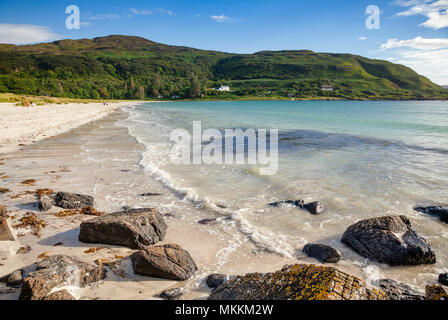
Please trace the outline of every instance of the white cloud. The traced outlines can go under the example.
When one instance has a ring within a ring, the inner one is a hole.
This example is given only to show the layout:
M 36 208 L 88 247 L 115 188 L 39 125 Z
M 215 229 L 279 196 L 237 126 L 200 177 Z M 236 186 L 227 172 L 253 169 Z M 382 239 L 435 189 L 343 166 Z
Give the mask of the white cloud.
M 448 27 L 448 0 L 396 0 L 394 3 L 400 6 L 409 8 L 407 10 L 397 13 L 398 16 L 405 16 L 422 15 L 428 19 L 420 25 L 433 29 L 437 30 L 443 28 Z
M 92 16 L 85 17 L 87 18 L 85 19 L 92 20 L 115 20 L 119 19 L 119 15 L 117 14 L 108 13 L 106 14 L 99 14 Z
M 56 40 L 62 38 L 51 31 L 49 27 L 34 25 L 8 24 L 0 24 L 0 43 L 17 44 L 29 44 L 42 42 L 46 42 Z
M 417 38 L 406 40 L 390 39 L 385 43 L 381 45 L 381 49 L 396 52 L 398 58 L 387 58 L 391 61 L 408 66 L 417 72 L 429 78 L 434 82 L 440 84 L 448 84 L 448 39 L 435 38 L 433 39 L 427 39 L 420 37 L 415 37 Z
M 230 22 L 231 20 L 231 18 L 226 16 L 222 14 L 220 15 L 211 15 L 211 19 L 215 21 L 216 22 L 222 23 L 226 22 Z
M 174 13 L 170 10 L 165 9 L 161 8 L 160 8 L 156 10 L 157 13 L 163 15 L 167 15 L 172 16 L 173 14 Z
M 363 36 L 362 36 L 357 39 L 361 40 L 363 41 L 368 39 L 366 38 L 368 37 Z
M 141 15 L 152 15 L 152 11 L 144 9 L 140 9 L 130 8 L 129 11 L 134 14 Z
M 439 38 L 427 39 L 418 36 L 417 38 L 406 40 L 390 39 L 385 43 L 381 45 L 381 49 L 388 49 L 408 47 L 409 48 L 424 50 L 435 50 L 448 47 L 448 39 Z

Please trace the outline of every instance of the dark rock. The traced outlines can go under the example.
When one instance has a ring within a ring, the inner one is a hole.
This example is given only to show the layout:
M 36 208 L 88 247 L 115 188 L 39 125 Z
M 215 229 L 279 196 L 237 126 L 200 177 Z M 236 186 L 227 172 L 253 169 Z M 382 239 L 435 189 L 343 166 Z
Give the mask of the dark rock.
M 414 210 L 427 214 L 438 217 L 442 222 L 448 223 L 448 206 L 430 206 L 426 207 L 415 207 Z
M 215 204 L 216 206 L 222 209 L 226 209 L 228 207 L 222 204 Z
M 424 294 L 418 292 L 409 287 L 408 285 L 400 283 L 391 279 L 382 279 L 377 281 L 377 285 L 386 293 L 391 300 L 424 300 L 425 298 Z
M 15 240 L 13 235 L 11 232 L 6 218 L 0 218 L 0 241 L 13 241 Z
M 274 273 L 254 273 L 243 276 L 239 276 L 232 280 L 227 281 L 212 292 L 208 299 L 211 300 L 388 300 L 387 296 L 381 289 L 367 288 L 366 284 L 360 279 L 340 271 L 336 268 L 312 265 L 297 264 L 290 266 L 286 266 L 281 270 Z
M 228 280 L 228 276 L 223 274 L 210 274 L 206 279 L 206 283 L 209 288 L 216 288 L 223 284 Z
M 5 217 L 6 219 L 7 215 L 7 208 L 5 206 L 1 205 L 0 206 L 0 217 Z
M 0 277 L 0 282 L 6 283 L 8 285 L 6 286 L 15 287 L 20 286 L 23 280 L 23 276 L 24 272 L 22 269 L 19 269 L 1 278 Z
M 343 235 L 342 242 L 351 248 L 359 254 L 372 260 L 391 265 L 405 265 L 434 264 L 436 261 L 436 256 L 431 247 L 424 238 L 420 237 L 412 228 L 410 221 L 406 216 L 386 216 L 384 217 L 362 220 L 350 226 Z
M 308 203 L 303 205 L 303 208 L 307 210 L 312 214 L 318 214 L 322 213 L 325 209 L 322 203 L 318 201 L 316 201 L 314 202 Z
M 134 249 L 141 249 L 154 244 L 163 239 L 166 233 L 167 226 L 159 212 L 155 209 L 133 209 L 126 211 L 118 212 L 96 218 L 83 222 L 80 227 L 79 241 L 87 243 L 98 243 L 125 246 Z
M 309 256 L 318 260 L 323 263 L 329 262 L 330 263 L 335 263 L 342 259 L 342 256 L 340 252 L 332 247 L 327 245 L 321 244 L 314 244 L 310 243 L 312 244 L 306 244 L 303 249 L 303 253 L 304 252 Z
M 180 287 L 176 288 L 163 291 L 160 295 L 160 297 L 170 300 L 176 300 L 185 294 L 186 290 L 185 287 Z
M 123 206 L 122 209 L 123 211 L 127 211 L 131 209 L 131 207 L 127 206 Z
M 215 220 L 217 219 L 203 219 L 197 222 L 200 224 L 205 225 L 206 225 L 210 224 L 217 221 Z
M 55 205 L 62 208 L 67 209 L 79 209 L 88 206 L 93 206 L 94 204 L 94 198 L 91 196 L 79 194 L 70 193 L 66 192 L 59 192 L 56 194 L 55 201 Z
M 66 286 L 75 286 L 84 287 L 89 284 L 97 282 L 105 278 L 106 274 L 106 270 L 98 266 L 94 266 L 74 259 L 65 255 L 57 255 L 46 258 L 37 263 L 36 271 L 29 273 L 27 277 L 23 280 L 22 288 L 19 299 L 24 300 L 40 300 L 45 299 L 54 288 Z
M 148 192 L 147 193 L 143 193 L 139 196 L 145 197 L 154 196 L 160 196 L 164 194 L 158 193 L 154 193 Z
M 270 203 L 267 205 L 273 207 L 277 207 L 290 206 L 303 207 L 304 203 L 304 201 L 302 200 L 286 200 L 284 201 L 279 201 Z
M 438 282 L 446 286 L 448 286 L 448 273 L 443 273 L 445 274 L 440 274 L 438 278 Z
M 55 200 L 56 196 L 55 194 L 51 195 L 45 194 L 41 194 L 38 200 L 38 205 L 39 209 L 43 211 L 47 211 L 51 209 L 56 204 Z
M 76 300 L 66 289 L 62 289 L 62 290 L 57 291 L 49 294 L 42 299 L 43 300 L 66 300 Z
M 448 300 L 448 294 L 444 289 L 443 287 L 437 284 L 433 284 L 431 285 L 427 285 L 426 288 L 426 300 Z
M 193 260 L 187 251 L 183 249 L 178 245 L 174 244 L 165 244 L 167 245 L 156 246 L 152 246 L 136 252 L 131 256 L 133 268 L 136 273 L 141 275 L 182 281 L 188 279 L 197 271 L 197 267 Z

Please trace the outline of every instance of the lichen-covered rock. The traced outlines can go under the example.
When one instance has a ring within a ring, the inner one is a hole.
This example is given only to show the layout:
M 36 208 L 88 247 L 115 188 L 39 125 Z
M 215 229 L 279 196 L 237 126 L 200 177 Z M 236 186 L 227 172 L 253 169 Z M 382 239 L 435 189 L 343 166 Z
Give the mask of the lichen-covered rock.
M 132 209 L 130 210 L 118 212 L 92 219 L 82 223 L 80 227 L 79 241 L 87 243 L 96 243 L 125 246 L 134 249 L 143 249 L 150 245 L 154 244 L 161 240 L 165 237 L 167 226 L 159 212 L 155 209 Z
M 428 242 L 414 231 L 409 220 L 406 216 L 386 216 L 384 217 L 362 220 L 350 226 L 344 233 L 341 241 L 361 255 L 367 258 L 391 265 L 405 265 L 434 264 L 436 261 L 436 256 Z
M 335 263 L 342 259 L 342 256 L 340 252 L 336 249 L 330 246 L 322 244 L 317 244 L 309 243 L 311 244 L 306 244 L 303 249 L 303 253 L 304 251 L 308 256 L 316 259 L 323 263 L 329 262 L 330 263 Z
M 146 247 L 148 248 L 136 252 L 131 256 L 132 260 L 132 264 L 135 272 L 136 273 L 141 275 L 182 281 L 188 279 L 197 271 L 197 267 L 189 253 L 178 245 L 174 244 L 166 244 L 166 245 Z
M 13 234 L 12 234 L 10 229 L 6 218 L 1 218 L 0 216 L 0 241 L 13 241 L 15 240 Z
M 160 295 L 160 297 L 169 300 L 175 300 L 179 299 L 182 295 L 184 295 L 186 291 L 185 287 L 180 287 L 176 288 L 170 289 L 163 291 Z
M 229 277 L 227 275 L 221 274 L 210 274 L 206 279 L 206 283 L 209 288 L 216 288 L 218 287 L 227 281 Z
M 431 285 L 427 285 L 426 288 L 426 300 L 448 300 L 448 294 L 444 289 L 443 287 L 437 284 L 433 284 Z
M 100 267 L 81 262 L 65 255 L 56 255 L 47 258 L 37 263 L 36 271 L 29 273 L 27 277 L 23 280 L 22 288 L 19 299 L 24 300 L 41 300 L 46 298 L 54 289 L 66 286 L 84 287 L 89 284 L 95 283 L 105 278 L 106 274 L 106 270 Z
M 444 274 L 440 274 L 438 278 L 438 282 L 446 286 L 448 286 L 448 273 L 442 273 Z
M 76 300 L 66 289 L 62 289 L 49 294 L 42 299 L 43 300 Z
M 0 282 L 6 283 L 8 285 L 6 286 L 15 287 L 20 286 L 23 280 L 23 278 L 24 270 L 20 269 L 0 278 Z
M 94 204 L 94 198 L 91 196 L 85 195 L 66 192 L 58 192 L 55 197 L 55 205 L 62 208 L 67 209 L 80 209 L 87 206 L 93 206 Z
M 391 300 L 425 300 L 425 296 L 409 287 L 408 285 L 400 283 L 394 280 L 390 279 L 382 279 L 377 281 L 377 285 L 386 293 Z
M 358 278 L 340 271 L 337 268 L 312 265 L 298 264 L 290 266 L 286 266 L 281 270 L 274 273 L 254 273 L 243 276 L 239 276 L 232 280 L 227 281 L 212 292 L 208 299 L 211 300 L 388 300 L 387 296 L 381 289 L 371 288 L 367 288 L 366 284 Z
M 448 206 L 430 206 L 426 207 L 415 207 L 414 210 L 430 215 L 438 217 L 442 222 L 448 223 Z

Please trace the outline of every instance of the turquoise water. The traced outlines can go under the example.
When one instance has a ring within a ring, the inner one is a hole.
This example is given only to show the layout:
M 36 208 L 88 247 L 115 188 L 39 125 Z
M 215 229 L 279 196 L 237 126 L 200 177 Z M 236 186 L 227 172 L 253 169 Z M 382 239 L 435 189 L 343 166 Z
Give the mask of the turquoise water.
M 415 205 L 448 203 L 448 102 L 426 102 L 287 101 L 234 102 L 199 102 L 147 103 L 129 110 L 130 116 L 126 123 L 130 131 L 146 148 L 140 161 L 146 172 L 164 183 L 168 189 L 193 206 L 207 210 L 215 217 L 230 217 L 239 231 L 246 234 L 254 243 L 267 250 L 289 257 L 297 256 L 297 249 L 309 242 L 327 243 L 340 249 L 349 261 L 363 263 L 359 257 L 339 242 L 341 235 L 350 224 L 360 219 L 392 214 L 404 214 L 410 217 L 416 229 L 431 242 L 438 256 L 437 266 L 413 268 L 422 274 L 435 271 L 426 268 L 445 270 L 448 266 L 448 253 L 446 249 L 448 234 L 446 226 L 434 218 L 417 213 L 412 209 Z M 193 121 L 201 120 L 203 129 L 250 128 L 279 129 L 279 165 L 277 174 L 270 176 L 260 176 L 256 166 L 240 165 L 175 165 L 170 162 L 169 155 L 172 145 L 169 140 L 171 131 L 176 128 L 191 130 Z M 321 200 L 327 210 L 317 217 L 295 208 L 268 208 L 266 203 L 287 199 Z

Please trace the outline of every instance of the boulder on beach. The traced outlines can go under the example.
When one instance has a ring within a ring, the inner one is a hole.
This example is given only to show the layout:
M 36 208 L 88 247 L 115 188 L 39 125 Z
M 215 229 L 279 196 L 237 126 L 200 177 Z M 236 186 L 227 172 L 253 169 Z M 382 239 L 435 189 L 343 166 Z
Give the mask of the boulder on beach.
M 378 280 L 376 284 L 387 294 L 390 300 L 425 300 L 425 295 L 414 290 L 407 285 L 403 284 L 391 279 L 382 279 Z
M 430 215 L 438 217 L 442 222 L 448 223 L 448 206 L 430 206 L 426 207 L 415 207 L 414 210 Z
M 94 198 L 91 196 L 85 195 L 66 192 L 59 192 L 56 194 L 55 201 L 55 205 L 61 208 L 68 209 L 80 209 L 87 206 L 93 206 L 94 204 Z
M 409 220 L 406 216 L 386 216 L 384 217 L 362 220 L 350 226 L 344 233 L 341 241 L 359 254 L 372 260 L 391 265 L 407 265 L 434 264 L 436 261 L 436 256 L 429 243 L 414 231 Z
M 310 257 L 314 258 L 318 260 L 323 263 L 335 263 L 342 259 L 342 256 L 340 252 L 336 249 L 330 246 L 322 244 L 317 244 L 309 243 L 304 246 L 303 251 L 305 253 Z
M 442 284 L 443 285 L 448 286 L 448 273 L 442 273 L 444 274 L 440 274 L 438 278 L 438 282 Z
M 206 283 L 208 287 L 213 289 L 218 287 L 224 283 L 228 280 L 228 276 L 223 274 L 210 274 L 206 279 Z
M 49 294 L 42 299 L 43 300 L 59 300 L 57 301 L 66 300 L 77 300 L 65 289 L 61 289 L 63 290 L 56 291 Z
M 13 234 L 12 234 L 10 229 L 6 218 L 0 217 L 0 241 L 13 241 L 15 240 Z
M 47 194 L 43 194 L 38 197 L 38 206 L 41 211 L 46 211 L 50 210 L 54 205 L 55 207 L 55 199 L 56 195 Z
M 175 300 L 179 299 L 182 295 L 184 295 L 186 291 L 185 287 L 180 287 L 176 288 L 170 289 L 163 291 L 160 295 L 160 297 L 169 300 Z
M 113 213 L 108 215 L 102 216 L 83 222 L 80 227 L 79 241 L 87 243 L 96 243 L 125 246 L 134 249 L 143 249 L 150 245 L 154 244 L 161 240 L 165 237 L 167 227 L 162 216 L 156 209 L 148 208 L 144 209 L 134 209 Z
M 212 292 L 208 299 L 211 300 L 388 300 L 388 296 L 380 289 L 374 288 L 368 288 L 364 282 L 358 278 L 331 267 L 301 264 L 286 266 L 281 270 L 273 273 L 253 273 L 243 276 L 239 276 L 232 280 L 227 281 Z
M 86 285 L 95 283 L 105 278 L 106 274 L 106 270 L 100 267 L 81 262 L 65 255 L 55 255 L 47 258 L 37 263 L 36 271 L 29 273 L 27 277 L 23 280 L 22 288 L 19 299 L 24 300 L 43 300 L 50 294 L 56 291 L 55 289 L 68 286 L 85 287 Z M 67 294 L 61 293 L 61 298 L 67 299 Z M 55 295 L 50 298 L 55 299 Z
M 7 286 L 14 287 L 20 286 L 23 280 L 24 270 L 20 269 L 11 273 L 0 278 L 0 282 L 6 283 Z
M 437 284 L 433 284 L 431 285 L 427 285 L 426 288 L 426 300 L 443 300 L 447 301 L 448 299 L 448 294 L 443 287 Z
M 189 279 L 197 270 L 197 266 L 188 252 L 176 244 L 168 244 L 164 245 L 147 247 L 146 249 L 137 251 L 131 256 L 134 272 L 141 275 L 181 281 Z

